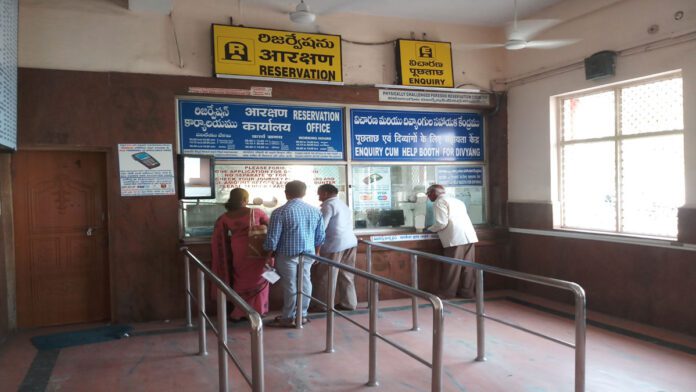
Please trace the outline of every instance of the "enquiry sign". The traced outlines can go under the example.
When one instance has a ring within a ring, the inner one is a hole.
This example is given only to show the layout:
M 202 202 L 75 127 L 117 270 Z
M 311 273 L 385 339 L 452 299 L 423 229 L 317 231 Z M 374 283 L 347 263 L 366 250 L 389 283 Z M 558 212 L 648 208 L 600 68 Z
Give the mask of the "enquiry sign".
M 360 109 L 350 109 L 351 133 L 351 144 L 352 160 L 357 161 L 480 161 L 484 161 L 483 130 L 483 122 L 480 114 L 468 112 L 434 112 Z

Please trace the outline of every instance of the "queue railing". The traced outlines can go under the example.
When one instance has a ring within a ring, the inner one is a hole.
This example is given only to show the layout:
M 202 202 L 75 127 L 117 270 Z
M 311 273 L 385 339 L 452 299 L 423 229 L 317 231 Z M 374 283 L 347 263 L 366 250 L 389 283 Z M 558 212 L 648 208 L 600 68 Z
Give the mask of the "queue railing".
M 199 355 L 207 356 L 206 326 L 209 325 L 212 331 L 217 335 L 218 357 L 219 390 L 225 392 L 229 391 L 229 365 L 228 358 L 232 360 L 246 382 L 254 392 L 264 392 L 264 387 L 263 325 L 261 315 L 203 264 L 187 247 L 180 248 L 184 255 L 185 267 L 186 317 L 187 327 L 193 327 L 192 318 L 192 300 L 196 302 L 198 309 Z M 227 300 L 231 301 L 235 306 L 242 309 L 246 314 L 250 322 L 251 350 L 251 376 L 245 371 L 239 358 L 229 349 L 227 335 Z M 207 313 L 205 304 L 206 296 L 206 278 L 217 288 L 217 327 L 211 320 Z M 197 298 L 191 290 L 190 264 L 197 269 Z
M 571 348 L 575 349 L 575 374 L 574 387 L 575 392 L 583 392 L 585 388 L 586 366 L 586 299 L 584 289 L 577 283 L 530 274 L 447 257 L 409 249 L 368 241 L 360 239 L 359 242 L 367 245 L 366 254 L 366 268 L 368 273 L 372 273 L 372 247 L 380 248 L 409 254 L 411 259 L 412 288 L 418 290 L 418 256 L 440 262 L 474 268 L 476 272 L 475 300 L 476 308 L 475 312 L 450 302 L 445 302 L 449 305 L 476 315 L 477 345 L 477 354 L 476 361 L 485 361 L 485 327 L 484 320 L 489 319 Z M 573 293 L 575 301 L 575 341 L 572 343 L 553 337 L 532 330 L 498 318 L 486 315 L 484 308 L 484 284 L 483 271 L 503 276 L 567 290 Z M 412 296 L 412 310 L 413 330 L 418 330 L 418 305 L 416 296 Z M 368 298 L 373 294 L 368 293 Z
M 442 392 L 442 359 L 444 324 L 444 314 L 442 301 L 439 297 L 421 290 L 415 289 L 402 283 L 335 262 L 326 258 L 310 254 L 302 253 L 299 258 L 297 278 L 297 294 L 295 328 L 302 328 L 302 300 L 303 294 L 302 280 L 303 268 L 306 258 L 329 265 L 327 299 L 326 304 L 317 298 L 309 297 L 325 306 L 327 312 L 326 345 L 325 352 L 329 353 L 334 352 L 334 315 L 337 314 L 361 329 L 369 333 L 369 363 L 368 386 L 377 386 L 377 339 L 385 342 L 423 364 L 431 368 L 431 392 Z M 388 339 L 378 332 L 378 316 L 379 299 L 378 295 L 379 283 L 397 290 L 428 301 L 432 304 L 433 314 L 432 356 L 430 361 L 421 357 L 399 344 Z M 361 324 L 353 320 L 347 315 L 334 309 L 333 304 L 335 297 L 335 291 L 334 268 L 346 271 L 368 280 L 368 285 L 370 293 L 368 304 L 369 312 L 369 326 L 367 329 Z

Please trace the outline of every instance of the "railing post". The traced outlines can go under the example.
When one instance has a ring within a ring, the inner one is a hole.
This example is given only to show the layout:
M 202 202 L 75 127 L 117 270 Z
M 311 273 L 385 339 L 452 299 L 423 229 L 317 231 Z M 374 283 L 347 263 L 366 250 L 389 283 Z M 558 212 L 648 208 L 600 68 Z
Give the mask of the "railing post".
M 251 355 L 252 377 L 252 392 L 264 392 L 265 388 L 264 381 L 264 364 L 263 341 L 263 327 L 261 317 L 250 317 L 251 331 L 250 330 L 251 340 Z
M 442 388 L 442 383 L 443 365 L 442 361 L 443 353 L 444 329 L 444 307 L 441 300 L 437 297 L 434 297 L 438 300 L 433 302 L 433 338 L 432 359 L 431 392 L 441 392 Z
M 229 390 L 228 367 L 228 357 L 225 348 L 227 341 L 227 321 L 226 298 L 225 294 L 221 290 L 217 289 L 217 301 L 218 335 L 218 351 L 219 391 L 226 392 Z
M 297 274 L 296 277 L 296 287 L 297 291 L 296 295 L 296 307 L 295 324 L 295 328 L 299 329 L 303 328 L 302 323 L 302 302 L 303 280 L 304 257 L 301 253 L 298 260 Z
M 334 324 L 335 316 L 334 312 L 335 290 L 335 284 L 334 273 L 337 272 L 334 266 L 328 266 L 328 276 L 326 302 L 327 322 L 326 326 L 327 330 L 326 335 L 326 348 L 325 352 L 330 353 L 334 352 Z
M 377 380 L 377 355 L 376 351 L 377 341 L 377 325 L 378 303 L 378 290 L 379 284 L 375 281 L 370 281 L 368 285 L 370 293 L 369 298 L 369 328 L 370 332 L 369 339 L 369 377 L 367 386 L 378 386 L 379 384 Z
M 485 327 L 484 322 L 485 318 L 484 301 L 484 289 L 483 270 L 476 269 L 475 288 L 476 307 L 477 337 L 477 354 L 476 361 L 486 361 L 485 352 Z
M 192 320 L 191 295 L 192 295 L 191 291 L 190 272 L 190 261 L 188 255 L 184 254 L 185 270 L 185 277 L 186 281 L 185 284 L 186 296 L 185 294 L 186 300 L 186 327 L 189 328 L 193 327 Z
M 417 255 L 411 253 L 411 271 L 412 287 L 417 290 L 418 288 L 418 272 Z M 419 331 L 418 308 L 418 302 L 417 298 L 414 294 L 412 297 L 412 331 Z
M 205 292 L 205 278 L 204 274 L 202 270 L 198 269 L 197 273 L 198 277 L 198 296 L 199 318 L 199 355 L 203 356 L 207 355 L 206 329 L 205 310 L 205 299 L 206 301 Z
M 575 293 L 575 321 L 576 325 L 575 332 L 575 392 L 585 392 L 585 372 L 586 350 L 586 307 L 584 291 L 580 288 Z
M 366 250 L 366 270 L 368 273 L 372 273 L 372 245 L 368 244 Z M 367 291 L 367 300 L 369 304 L 370 298 L 370 289 L 368 284 Z

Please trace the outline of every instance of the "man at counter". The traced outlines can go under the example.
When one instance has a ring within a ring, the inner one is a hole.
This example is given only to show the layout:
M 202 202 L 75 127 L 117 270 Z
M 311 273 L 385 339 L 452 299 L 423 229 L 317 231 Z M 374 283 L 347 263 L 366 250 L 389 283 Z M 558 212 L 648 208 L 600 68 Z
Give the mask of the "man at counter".
M 295 327 L 294 320 L 296 311 L 296 276 L 299 263 L 299 255 L 303 253 L 316 254 L 325 239 L 324 223 L 320 211 L 302 200 L 306 192 L 306 184 L 300 181 L 289 181 L 285 187 L 285 194 L 288 202 L 274 211 L 271 215 L 267 237 L 264 243 L 264 249 L 271 252 L 275 260 L 275 265 L 279 275 L 283 294 L 283 306 L 281 315 L 265 325 L 279 327 Z M 312 287 L 310 276 L 311 260 L 306 260 L 303 267 L 303 293 L 311 293 Z M 303 295 L 302 312 L 303 323 L 307 322 L 307 311 L 310 301 L 309 295 Z
M 322 203 L 321 207 L 326 235 L 326 240 L 320 251 L 320 256 L 354 268 L 357 252 L 357 238 L 353 232 L 353 221 L 351 212 L 347 205 L 338 198 L 338 190 L 334 185 L 328 184 L 319 185 L 317 193 L 319 199 Z M 357 300 L 353 274 L 342 270 L 334 269 L 332 279 L 337 290 L 336 298 L 337 302 L 335 308 L 339 310 L 354 310 L 357 306 Z M 315 286 L 315 297 L 328 304 L 328 293 L 327 280 L 330 267 L 320 262 L 316 267 Z
M 461 201 L 453 197 L 446 196 L 445 188 L 438 184 L 433 184 L 427 190 L 426 195 L 433 204 L 433 212 L 434 224 L 428 228 L 429 231 L 437 233 L 444 249 L 444 256 L 469 261 L 474 261 L 475 253 L 474 243 L 479 242 L 476 233 L 467 211 L 465 204 Z M 475 274 L 474 269 L 446 263 L 440 263 L 435 276 L 436 294 L 443 298 L 451 298 L 455 297 L 474 298 Z

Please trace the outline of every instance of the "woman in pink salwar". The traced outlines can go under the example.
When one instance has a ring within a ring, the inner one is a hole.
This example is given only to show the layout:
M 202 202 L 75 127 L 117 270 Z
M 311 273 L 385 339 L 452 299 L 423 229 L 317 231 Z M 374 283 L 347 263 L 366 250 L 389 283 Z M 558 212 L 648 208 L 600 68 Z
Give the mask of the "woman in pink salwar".
M 247 191 L 241 188 L 235 188 L 230 193 L 229 199 L 224 206 L 228 210 L 218 218 L 215 224 L 212 240 L 212 271 L 228 284 L 231 282 L 231 288 L 255 309 L 259 314 L 264 315 L 268 312 L 269 283 L 261 275 L 264 271 L 266 259 L 261 257 L 249 257 L 248 250 L 250 224 L 254 226 L 268 225 L 269 217 L 260 209 L 251 209 L 247 207 L 249 195 Z M 247 316 L 241 308 L 235 307 L 229 317 L 235 322 Z

